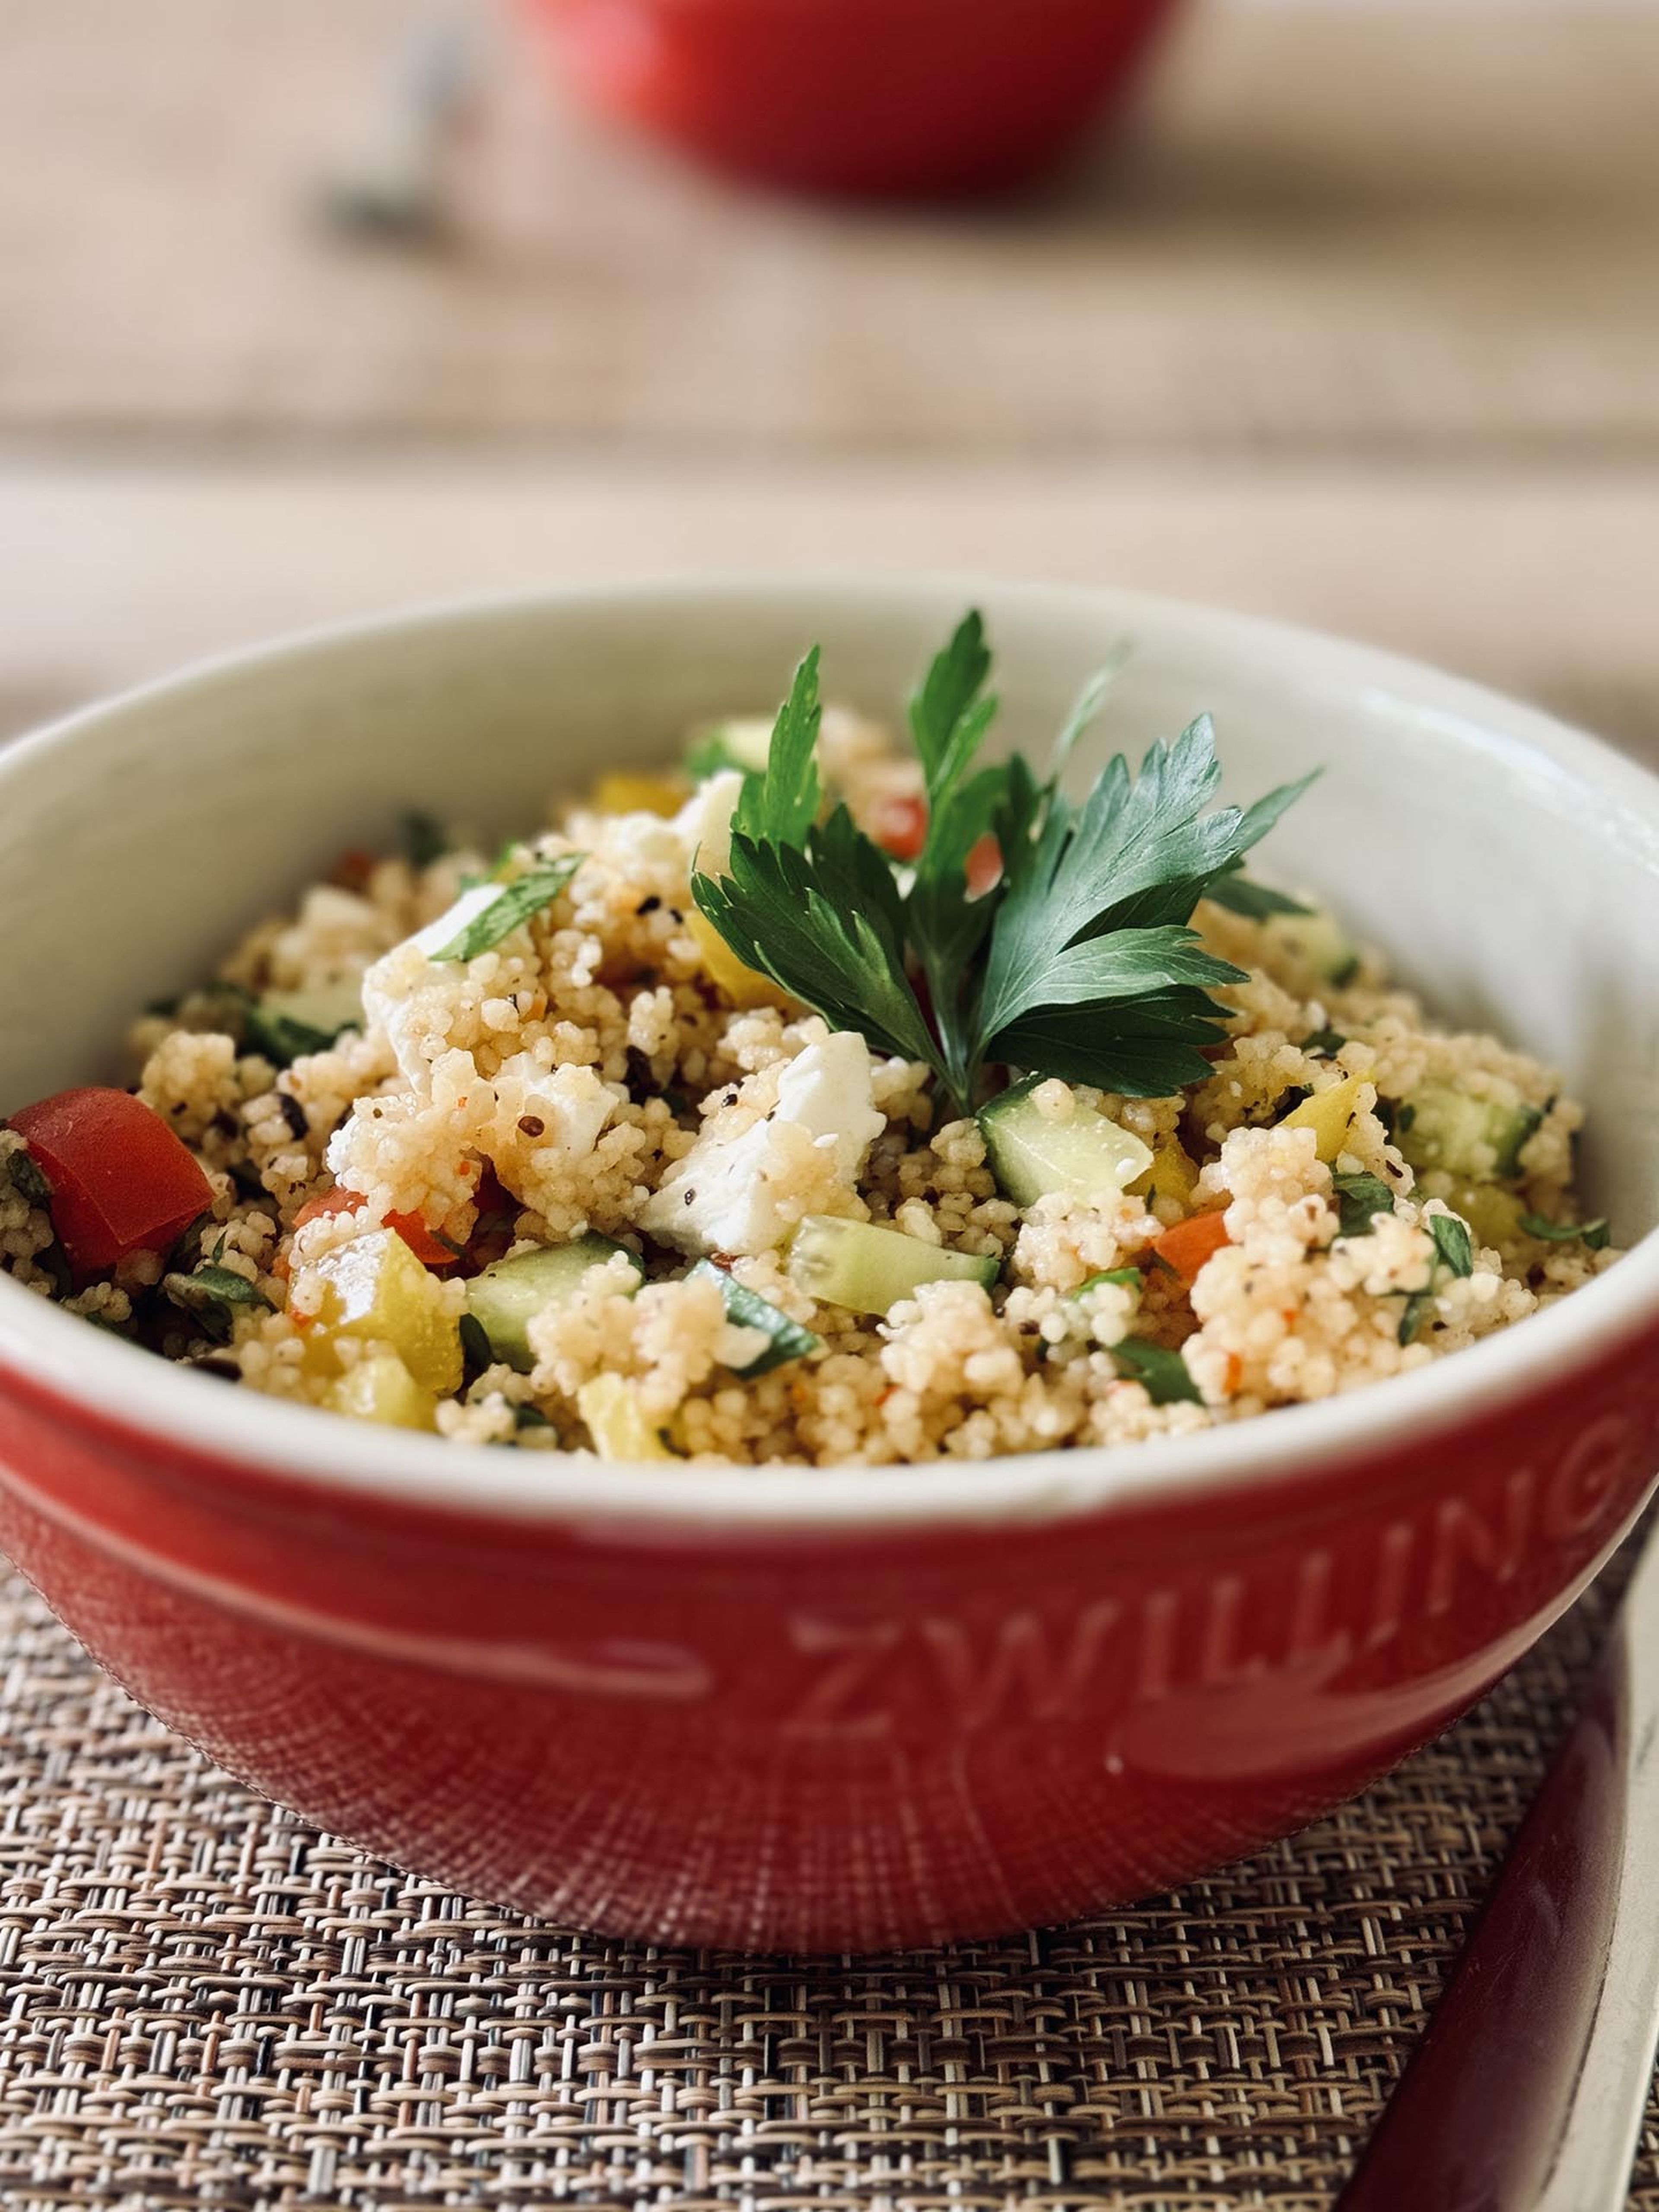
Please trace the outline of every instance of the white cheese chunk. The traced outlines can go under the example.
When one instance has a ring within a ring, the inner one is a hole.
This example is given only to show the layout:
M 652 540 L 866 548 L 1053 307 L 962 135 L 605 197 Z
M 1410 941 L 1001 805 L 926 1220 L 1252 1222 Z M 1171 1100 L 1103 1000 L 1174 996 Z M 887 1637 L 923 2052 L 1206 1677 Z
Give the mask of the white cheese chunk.
M 870 1146 L 884 1127 L 884 1117 L 873 1104 L 870 1055 L 862 1039 L 851 1032 L 834 1032 L 803 1050 L 781 1073 L 774 1110 L 734 1138 L 705 1133 L 641 1212 L 640 1224 L 654 1238 L 688 1253 L 744 1255 L 780 1246 L 803 1210 L 823 1211 L 837 1191 L 854 1194 Z

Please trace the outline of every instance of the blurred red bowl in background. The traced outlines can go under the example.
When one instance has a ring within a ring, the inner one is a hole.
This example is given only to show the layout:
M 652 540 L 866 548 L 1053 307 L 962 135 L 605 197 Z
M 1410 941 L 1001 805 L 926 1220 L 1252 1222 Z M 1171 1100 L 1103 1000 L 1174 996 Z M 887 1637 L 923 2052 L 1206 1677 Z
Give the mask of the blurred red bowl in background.
M 1051 163 L 1127 90 L 1154 31 L 1172 11 L 1174 0 L 526 0 L 532 15 L 551 35 L 563 72 L 598 106 L 645 126 L 703 161 L 730 172 L 798 189 L 872 196 L 980 191 L 1019 181 Z

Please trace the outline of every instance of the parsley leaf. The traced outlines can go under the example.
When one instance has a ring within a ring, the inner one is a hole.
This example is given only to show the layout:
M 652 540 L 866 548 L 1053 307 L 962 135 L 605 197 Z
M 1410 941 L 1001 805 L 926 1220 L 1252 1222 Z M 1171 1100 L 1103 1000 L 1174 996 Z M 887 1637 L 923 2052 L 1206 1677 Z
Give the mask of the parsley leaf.
M 50 1207 L 52 1194 L 50 1184 L 44 1172 L 26 1147 L 9 1152 L 0 1162 L 13 1188 L 32 1207 Z
M 436 962 L 468 963 L 503 941 L 512 932 L 530 921 L 564 890 L 586 856 L 582 853 L 570 853 L 533 865 L 501 888 L 495 898 L 467 922 L 452 940 L 428 956 Z
M 1398 1342 L 1402 1348 L 1412 1344 L 1419 1333 L 1424 1316 L 1433 1306 L 1434 1296 L 1431 1287 L 1413 1293 L 1407 1297 L 1396 1334 Z
M 406 855 L 411 866 L 417 869 L 425 869 L 451 849 L 450 842 L 442 827 L 433 815 L 421 810 L 410 809 L 404 815 L 404 841 Z
M 1240 873 L 1242 860 L 1223 873 L 1209 884 L 1206 895 L 1212 902 L 1233 913 L 1249 919 L 1263 919 L 1276 915 L 1306 915 L 1316 910 L 1307 904 Z
M 1607 1218 L 1599 1218 L 1583 1224 L 1553 1221 L 1534 1212 L 1523 1212 L 1520 1218 L 1520 1227 L 1530 1237 L 1546 1243 L 1564 1243 L 1580 1240 L 1591 1250 L 1604 1249 L 1609 1242 L 1610 1230 Z
M 1468 1224 L 1454 1214 L 1437 1213 L 1427 1216 L 1425 1223 L 1440 1259 L 1457 1277 L 1467 1278 L 1473 1273 L 1473 1252 L 1471 1235 Z
M 818 687 L 819 650 L 815 645 L 797 668 L 789 693 L 775 720 L 764 775 L 746 776 L 732 821 L 732 830 L 752 840 L 799 845 L 816 819 L 821 800 L 815 752 L 821 721 Z
M 1127 1338 L 1112 1348 L 1112 1356 L 1121 1376 L 1142 1384 L 1155 1407 L 1177 1402 L 1205 1403 L 1182 1354 L 1138 1339 Z
M 251 1281 L 230 1269 L 210 1263 L 200 1266 L 189 1274 L 170 1273 L 163 1279 L 162 1288 L 169 1301 L 195 1319 L 203 1334 L 216 1342 L 228 1342 L 233 1333 L 235 1310 L 256 1307 L 269 1311 L 275 1310 L 270 1299 Z
M 1386 1182 L 1367 1172 L 1333 1176 L 1333 1187 L 1338 1200 L 1340 1238 L 1352 1238 L 1368 1232 L 1374 1218 L 1379 1214 L 1395 1212 L 1395 1194 Z
M 1313 1032 L 1302 1041 L 1302 1048 L 1311 1055 L 1334 1057 L 1348 1040 L 1343 1034 L 1328 1027 Z
M 694 878 L 696 905 L 734 954 L 838 1027 L 860 1030 L 874 1047 L 926 1063 L 957 1111 L 971 1111 L 988 1063 L 1029 1069 L 1136 1096 L 1162 1096 L 1206 1076 L 1204 1052 L 1224 1036 L 1225 1012 L 1209 994 L 1243 973 L 1207 951 L 1189 923 L 1195 905 L 1216 884 L 1235 884 L 1244 854 L 1263 837 L 1309 781 L 1280 787 L 1247 810 L 1214 805 L 1219 775 L 1208 718 L 1147 752 L 1137 776 L 1118 755 L 1079 804 L 1060 791 L 1059 771 L 1103 703 L 1114 667 L 1085 689 L 1060 737 L 1048 780 L 1041 784 L 1021 757 L 980 766 L 979 755 L 997 709 L 981 619 L 970 612 L 932 663 L 909 705 L 910 726 L 928 797 L 928 822 L 921 852 L 907 876 L 838 807 L 823 822 L 814 751 L 820 722 L 817 649 L 803 659 L 774 729 L 765 773 L 746 778 L 733 816 L 730 859 L 723 876 Z M 1003 858 L 1000 878 L 977 897 L 967 891 L 968 855 L 988 835 Z

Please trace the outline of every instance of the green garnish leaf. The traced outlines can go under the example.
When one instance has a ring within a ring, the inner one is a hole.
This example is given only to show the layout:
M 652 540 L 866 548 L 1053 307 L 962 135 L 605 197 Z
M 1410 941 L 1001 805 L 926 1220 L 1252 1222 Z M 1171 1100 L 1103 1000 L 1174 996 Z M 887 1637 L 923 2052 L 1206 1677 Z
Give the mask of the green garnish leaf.
M 1340 990 L 1347 988 L 1357 979 L 1362 963 L 1358 954 L 1353 954 L 1346 958 L 1331 975 L 1329 979 L 1333 988 Z
M 1513 1132 L 1497 1163 L 1498 1175 L 1506 1178 L 1518 1175 L 1520 1153 L 1543 1122 L 1547 1109 L 1531 1105 L 1522 1107 L 1516 1116 Z
M 434 961 L 466 963 L 495 947 L 550 903 L 567 886 L 586 856 L 583 853 L 573 853 L 534 864 L 509 883 L 444 946 L 429 955 Z
M 1472 1240 L 1468 1226 L 1455 1214 L 1437 1213 L 1427 1216 L 1425 1224 L 1441 1261 L 1458 1277 L 1466 1278 L 1472 1274 L 1474 1267 Z
M 26 1147 L 9 1152 L 3 1161 L 7 1177 L 15 1191 L 32 1206 L 50 1208 L 52 1195 L 50 1184 L 44 1172 Z
M 1085 691 L 1056 747 L 1056 771 L 1041 786 L 1022 759 L 976 766 L 997 703 L 985 688 L 991 662 L 979 616 L 969 613 L 932 665 L 910 704 L 910 721 L 930 805 L 925 841 L 908 882 L 841 808 L 820 824 L 814 750 L 819 723 L 817 648 L 802 662 L 775 729 L 765 775 L 746 780 L 733 819 L 731 860 L 724 877 L 694 879 L 697 905 L 732 951 L 837 1027 L 859 1030 L 874 1047 L 927 1063 L 958 1111 L 972 1109 L 988 1064 L 1006 1064 L 1135 1096 L 1164 1096 L 1208 1074 L 1203 1052 L 1224 1036 L 1224 1012 L 1209 994 L 1243 973 L 1206 950 L 1189 924 L 1195 904 L 1272 827 L 1306 782 L 1280 787 L 1248 810 L 1214 805 L 1219 775 L 1208 718 L 1201 718 L 1170 745 L 1153 744 L 1136 776 L 1121 755 L 1109 763 L 1079 805 L 1060 791 L 1057 770 L 1103 702 L 1111 671 Z M 976 898 L 967 889 L 968 855 L 989 834 L 1003 857 L 1000 880 Z
M 546 1414 L 535 1406 L 527 1403 L 518 1406 L 514 1412 L 514 1428 L 520 1432 L 534 1430 L 551 1430 L 555 1425 Z
M 1080 1298 L 1093 1290 L 1104 1285 L 1138 1288 L 1144 1286 L 1144 1278 L 1139 1267 L 1131 1266 L 1109 1270 L 1098 1271 L 1088 1276 L 1070 1296 L 1073 1299 Z M 1154 1260 L 1159 1260 L 1162 1255 L 1153 1255 Z
M 1607 1248 L 1610 1235 L 1609 1223 L 1605 1217 L 1582 1224 L 1553 1221 L 1534 1212 L 1523 1212 L 1520 1218 L 1520 1226 L 1530 1237 L 1546 1243 L 1565 1243 L 1581 1240 L 1589 1249 L 1599 1250 Z
M 410 864 L 417 869 L 425 869 L 453 848 L 441 823 L 428 812 L 411 809 L 405 813 L 404 818 L 404 845 Z
M 1178 1402 L 1205 1403 L 1181 1353 L 1131 1337 L 1112 1347 L 1112 1356 L 1121 1376 L 1142 1384 L 1155 1407 Z
M 817 819 L 821 798 L 815 753 L 821 720 L 818 686 L 819 650 L 815 645 L 797 668 L 789 694 L 775 722 L 764 775 L 746 777 L 732 820 L 732 831 L 752 840 L 799 846 Z
M 476 1316 L 469 1311 L 463 1311 L 459 1318 L 459 1333 L 463 1354 L 465 1382 L 469 1384 L 487 1369 L 496 1363 L 496 1356 L 486 1332 Z
M 739 1371 L 749 1379 L 757 1378 L 782 1364 L 823 1349 L 823 1339 L 797 1322 L 770 1301 L 738 1282 L 730 1273 L 705 1259 L 698 1261 L 687 1278 L 710 1277 L 719 1283 L 726 1319 L 739 1328 L 765 1334 L 769 1343 Z
M 1206 895 L 1212 902 L 1245 918 L 1259 920 L 1279 915 L 1304 916 L 1316 910 L 1310 906 L 1241 873 L 1242 861 L 1212 881 Z
M 1303 1041 L 1303 1049 L 1309 1054 L 1319 1056 L 1334 1057 L 1348 1040 L 1344 1035 L 1328 1027 L 1312 1033 Z
M 1389 1186 L 1379 1177 L 1366 1172 L 1333 1176 L 1333 1187 L 1338 1200 L 1340 1238 L 1352 1238 L 1368 1232 L 1376 1216 L 1395 1212 L 1395 1195 Z
M 361 1023 L 342 1023 L 338 1028 L 327 1031 L 263 1006 L 258 999 L 251 1000 L 243 1012 L 241 1042 L 280 1068 L 290 1066 L 295 1060 L 329 1049 L 347 1029 L 361 1026 Z
M 1417 1336 L 1425 1316 L 1432 1308 L 1434 1298 L 1432 1289 L 1425 1289 L 1409 1295 L 1403 1310 L 1398 1331 L 1398 1342 L 1403 1347 L 1411 1345 Z
M 190 1273 L 169 1273 L 163 1278 L 162 1288 L 169 1301 L 195 1319 L 204 1334 L 218 1343 L 230 1340 L 236 1310 L 257 1308 L 273 1312 L 276 1308 L 258 1285 L 234 1271 L 210 1263 L 201 1266 Z

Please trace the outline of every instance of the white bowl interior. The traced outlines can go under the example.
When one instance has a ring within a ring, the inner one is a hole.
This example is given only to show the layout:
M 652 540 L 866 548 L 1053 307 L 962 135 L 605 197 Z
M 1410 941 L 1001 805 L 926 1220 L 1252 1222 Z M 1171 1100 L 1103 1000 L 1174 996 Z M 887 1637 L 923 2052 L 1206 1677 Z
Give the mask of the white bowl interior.
M 1594 1109 L 1585 1155 L 1589 1191 L 1630 1243 L 1659 1218 L 1659 782 L 1535 711 L 1390 657 L 1292 630 L 1128 594 L 939 581 L 726 584 L 575 594 L 447 611 L 293 644 L 189 673 L 0 752 L 0 1113 L 70 1082 L 109 1078 L 134 1010 L 201 975 L 243 927 L 290 896 L 347 845 L 388 841 L 411 805 L 495 832 L 541 820 L 548 800 L 603 769 L 668 757 L 689 721 L 775 703 L 805 645 L 823 642 L 826 693 L 877 714 L 896 714 L 910 683 L 972 595 L 985 608 L 997 654 L 1005 743 L 1042 750 L 1085 678 L 1121 642 L 1133 647 L 1095 743 L 1133 752 L 1206 709 L 1215 715 L 1230 795 L 1244 799 L 1316 766 L 1324 775 L 1264 850 L 1264 865 L 1284 881 L 1319 890 L 1449 1016 L 1495 1028 L 1554 1063 Z

